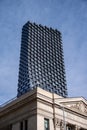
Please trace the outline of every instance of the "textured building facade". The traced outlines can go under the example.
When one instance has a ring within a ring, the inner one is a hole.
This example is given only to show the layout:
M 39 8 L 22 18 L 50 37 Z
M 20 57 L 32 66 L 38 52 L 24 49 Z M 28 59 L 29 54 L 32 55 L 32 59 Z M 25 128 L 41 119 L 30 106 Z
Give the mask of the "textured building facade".
M 35 23 L 28 22 L 23 26 L 22 33 L 21 47 L 20 60 L 19 70 L 18 89 L 18 97 L 27 92 L 37 87 L 38 86 L 48 91 L 53 92 L 64 97 L 68 96 L 67 95 L 67 91 L 66 82 L 64 65 L 63 50 L 62 44 L 61 33 L 58 31 L 51 28 L 48 28 L 45 26 L 35 24 Z

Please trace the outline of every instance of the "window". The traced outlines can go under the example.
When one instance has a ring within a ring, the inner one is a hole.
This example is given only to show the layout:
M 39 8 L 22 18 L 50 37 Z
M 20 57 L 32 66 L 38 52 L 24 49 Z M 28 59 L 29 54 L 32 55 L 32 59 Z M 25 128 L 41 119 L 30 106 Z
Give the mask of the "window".
M 10 130 L 12 130 L 12 124 L 10 124 L 9 129 Z
M 46 119 L 45 117 L 44 122 L 44 130 L 49 130 L 49 119 Z
M 29 121 L 25 120 L 25 130 L 28 130 L 28 122 Z
M 20 122 L 20 130 L 23 130 L 23 122 Z
M 20 122 L 20 130 L 28 130 L 28 120 L 24 120 Z
M 68 125 L 67 130 L 71 130 L 73 129 L 69 126 Z

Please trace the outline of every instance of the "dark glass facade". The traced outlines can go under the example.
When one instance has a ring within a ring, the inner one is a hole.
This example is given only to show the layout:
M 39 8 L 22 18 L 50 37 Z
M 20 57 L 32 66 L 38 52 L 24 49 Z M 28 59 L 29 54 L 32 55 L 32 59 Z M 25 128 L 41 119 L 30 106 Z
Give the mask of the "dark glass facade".
M 61 96 L 65 97 L 67 96 L 67 92 L 66 81 L 64 65 L 63 50 L 61 38 L 61 33 L 57 30 L 52 29 L 45 26 L 35 24 L 35 23 L 28 22 L 23 26 L 22 33 L 21 47 L 20 58 L 19 72 L 18 87 L 18 97 L 27 92 L 27 91 L 31 91 L 33 89 L 37 87 L 41 87 L 41 88 L 51 92 L 53 92 Z

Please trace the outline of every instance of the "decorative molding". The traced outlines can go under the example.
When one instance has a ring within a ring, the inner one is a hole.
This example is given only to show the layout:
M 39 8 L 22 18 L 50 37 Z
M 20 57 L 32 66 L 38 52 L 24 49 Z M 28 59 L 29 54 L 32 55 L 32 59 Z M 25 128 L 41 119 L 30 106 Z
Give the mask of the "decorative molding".
M 57 128 L 61 126 L 61 120 L 57 118 L 55 118 L 55 125 Z
M 75 110 L 79 110 L 78 111 L 83 113 L 86 114 L 87 114 L 87 105 L 86 105 L 81 101 L 79 102 L 77 102 L 71 105 L 69 105 L 69 107 Z

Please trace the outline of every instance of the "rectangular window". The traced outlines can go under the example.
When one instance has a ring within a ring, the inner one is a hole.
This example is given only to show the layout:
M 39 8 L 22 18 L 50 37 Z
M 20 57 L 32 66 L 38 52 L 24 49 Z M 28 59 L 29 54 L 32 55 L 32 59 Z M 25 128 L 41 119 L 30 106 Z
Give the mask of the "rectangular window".
M 46 119 L 45 117 L 44 122 L 44 130 L 49 130 L 49 119 Z
M 28 130 L 28 122 L 29 121 L 25 120 L 25 130 Z
M 23 122 L 20 122 L 20 130 L 23 130 Z
M 12 130 L 12 124 L 10 124 L 10 126 L 9 130 Z
M 20 130 L 28 130 L 28 120 L 24 120 L 20 122 Z
M 69 126 L 68 125 L 67 130 L 71 130 L 73 129 Z

